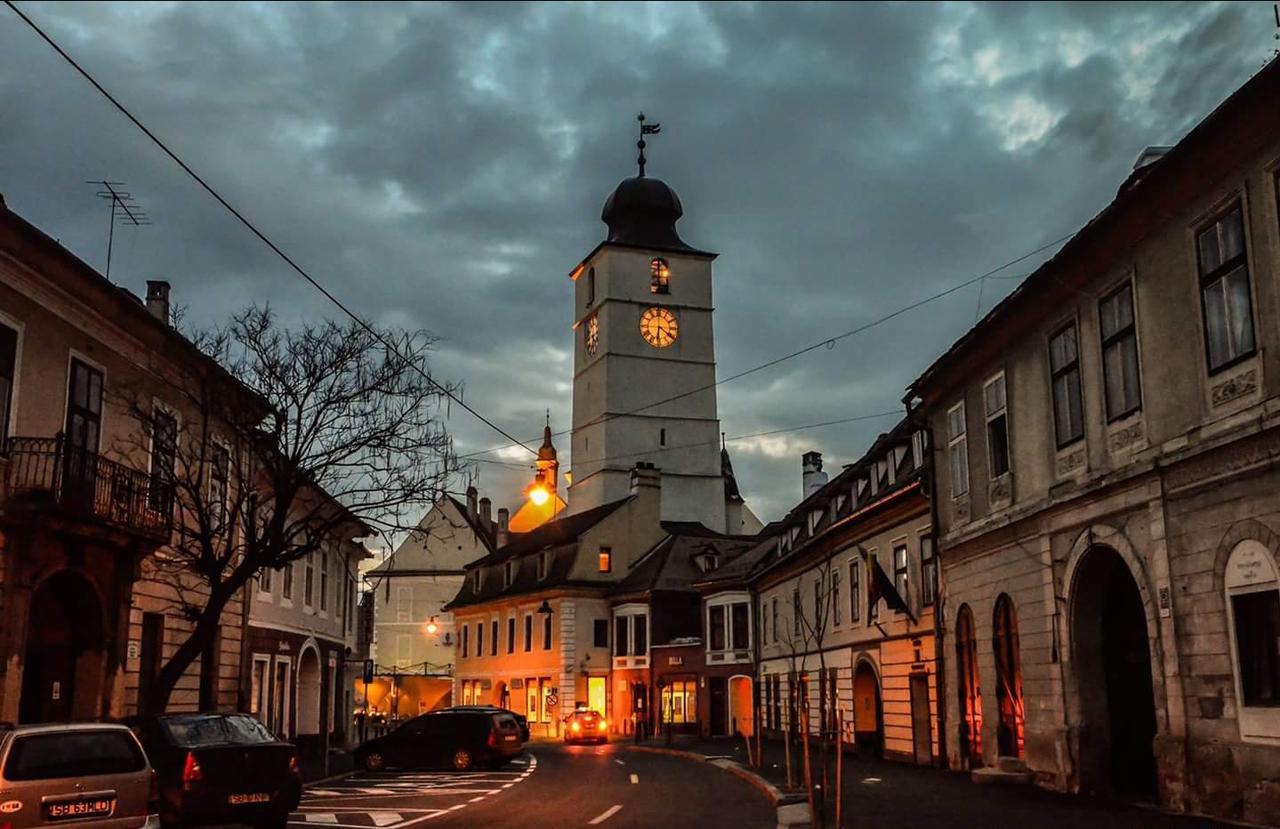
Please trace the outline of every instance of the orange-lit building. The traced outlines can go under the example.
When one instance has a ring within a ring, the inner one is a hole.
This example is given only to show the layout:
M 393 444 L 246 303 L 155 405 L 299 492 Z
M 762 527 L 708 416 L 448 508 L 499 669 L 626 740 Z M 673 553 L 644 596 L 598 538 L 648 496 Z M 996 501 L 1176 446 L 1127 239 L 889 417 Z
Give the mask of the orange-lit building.
M 559 464 L 556 450 L 553 444 L 549 417 L 544 429 L 544 440 L 539 449 L 535 465 L 536 471 L 534 479 L 524 490 L 525 499 L 520 508 L 510 519 L 509 530 L 513 533 L 527 533 L 565 513 L 567 504 L 559 495 Z

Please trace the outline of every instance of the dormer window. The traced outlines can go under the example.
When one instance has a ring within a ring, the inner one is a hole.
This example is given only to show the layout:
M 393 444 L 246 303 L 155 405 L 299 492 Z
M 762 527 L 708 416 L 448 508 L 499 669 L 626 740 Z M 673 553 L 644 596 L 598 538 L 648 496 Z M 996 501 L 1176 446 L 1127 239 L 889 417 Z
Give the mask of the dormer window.
M 864 505 L 868 494 L 869 480 L 866 476 L 858 479 L 856 486 L 856 491 L 855 500 L 858 505 Z
M 699 555 L 699 564 L 703 573 L 709 573 L 718 567 L 718 556 L 710 553 Z
M 801 528 L 797 526 L 798 527 L 792 527 L 790 531 L 790 535 L 791 543 L 794 544 L 798 539 L 801 533 Z
M 810 535 L 815 535 L 818 526 L 820 525 L 824 510 L 818 509 L 811 511 L 808 516 L 808 530 Z
M 505 565 L 505 585 L 507 588 L 511 587 L 514 582 L 517 564 L 515 561 L 508 561 Z
M 482 573 L 482 569 L 476 569 L 472 575 L 472 582 L 473 592 L 479 593 L 483 584 Z
M 652 294 L 669 294 L 669 266 L 665 259 L 661 258 L 655 258 L 651 260 L 651 285 L 650 289 Z
M 843 511 L 844 508 L 847 501 L 847 496 L 843 493 L 839 493 L 832 505 L 831 518 L 834 521 L 838 514 Z
M 547 576 L 549 571 L 550 555 L 549 551 L 543 551 L 539 554 L 538 561 L 538 565 L 537 574 L 538 580 L 544 580 Z

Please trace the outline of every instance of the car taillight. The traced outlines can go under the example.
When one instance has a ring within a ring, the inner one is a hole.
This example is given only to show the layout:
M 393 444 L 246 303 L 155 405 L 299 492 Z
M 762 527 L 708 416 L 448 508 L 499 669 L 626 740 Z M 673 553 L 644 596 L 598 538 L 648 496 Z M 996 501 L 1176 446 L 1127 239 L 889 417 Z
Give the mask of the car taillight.
M 289 760 L 289 764 L 288 768 L 290 773 L 297 775 L 301 774 L 297 754 L 291 754 Z
M 598 730 L 602 731 L 606 730 L 607 724 L 606 720 L 601 719 L 598 723 Z
M 571 730 L 578 733 L 581 729 L 581 724 L 576 720 L 571 723 Z
M 497 747 L 498 743 L 498 735 L 496 730 L 491 730 L 489 733 L 487 743 L 488 747 L 493 748 Z
M 195 782 L 203 781 L 203 771 L 193 752 L 188 752 L 184 765 L 181 779 L 184 784 Z

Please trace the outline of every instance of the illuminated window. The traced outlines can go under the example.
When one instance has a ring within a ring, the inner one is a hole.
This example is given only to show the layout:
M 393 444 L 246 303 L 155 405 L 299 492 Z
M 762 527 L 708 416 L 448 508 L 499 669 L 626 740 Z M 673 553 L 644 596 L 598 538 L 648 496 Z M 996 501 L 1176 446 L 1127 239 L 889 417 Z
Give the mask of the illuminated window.
M 665 259 L 659 258 L 654 258 L 651 262 L 651 293 L 656 294 L 665 294 L 669 293 L 669 266 Z
M 662 722 L 676 724 L 697 723 L 697 703 L 696 680 L 673 680 L 662 691 Z
M 896 592 L 906 602 L 908 597 L 908 570 L 909 566 L 908 549 L 905 544 L 894 548 L 894 584 Z
M 607 547 L 601 547 L 599 552 L 598 561 L 599 572 L 603 573 L 607 573 L 611 572 L 611 548 Z

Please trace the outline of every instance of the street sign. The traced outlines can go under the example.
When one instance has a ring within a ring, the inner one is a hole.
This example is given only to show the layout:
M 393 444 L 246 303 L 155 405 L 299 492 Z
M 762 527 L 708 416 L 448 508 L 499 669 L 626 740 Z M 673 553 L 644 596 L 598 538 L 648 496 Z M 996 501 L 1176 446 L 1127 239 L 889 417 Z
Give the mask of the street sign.
M 374 675 L 374 663 L 372 659 L 365 659 L 363 667 L 363 682 L 367 685 L 373 681 Z

